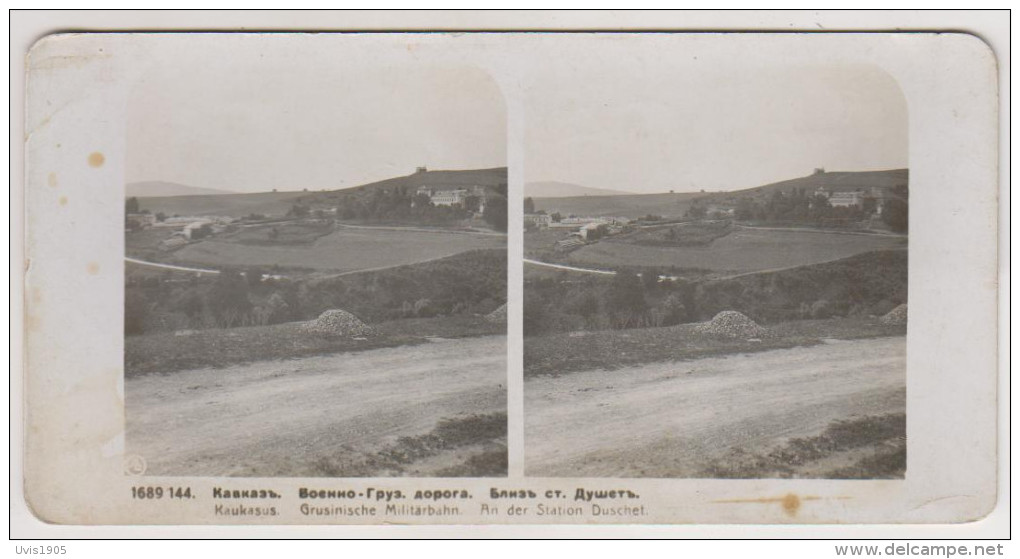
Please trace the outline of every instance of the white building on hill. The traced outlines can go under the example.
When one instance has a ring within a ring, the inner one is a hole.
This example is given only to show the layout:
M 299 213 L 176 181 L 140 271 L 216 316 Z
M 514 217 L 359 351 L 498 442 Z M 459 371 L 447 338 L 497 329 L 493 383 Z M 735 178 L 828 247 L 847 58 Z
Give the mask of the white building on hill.
M 487 189 L 483 186 L 478 185 L 468 186 L 446 186 L 439 185 L 435 186 L 421 186 L 416 191 L 419 195 L 423 194 L 429 196 L 430 200 L 434 205 L 443 206 L 464 205 L 467 198 L 471 196 L 476 196 L 479 200 L 479 212 L 483 211 L 487 194 Z

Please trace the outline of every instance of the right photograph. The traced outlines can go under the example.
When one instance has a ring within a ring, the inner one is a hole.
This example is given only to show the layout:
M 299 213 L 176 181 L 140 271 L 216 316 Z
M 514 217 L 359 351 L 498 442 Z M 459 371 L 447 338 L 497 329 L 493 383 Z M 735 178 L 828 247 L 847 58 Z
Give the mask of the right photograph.
M 903 479 L 906 472 L 906 362 L 909 186 L 907 105 L 897 82 L 878 66 L 844 64 L 792 66 L 733 58 L 726 63 L 663 62 L 621 56 L 619 61 L 578 64 L 553 62 L 535 71 L 528 86 L 524 207 L 524 398 L 526 475 L 533 477 Z

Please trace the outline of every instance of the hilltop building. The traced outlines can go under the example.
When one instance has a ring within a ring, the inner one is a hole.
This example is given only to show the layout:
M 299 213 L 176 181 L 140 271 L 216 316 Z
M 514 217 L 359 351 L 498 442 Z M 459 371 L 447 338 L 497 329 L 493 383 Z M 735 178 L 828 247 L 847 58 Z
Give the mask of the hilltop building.
M 487 189 L 483 186 L 479 185 L 464 186 L 462 185 L 433 185 L 431 186 L 422 186 L 417 189 L 416 193 L 420 195 L 427 195 L 432 203 L 437 206 L 443 206 L 464 205 L 467 198 L 473 196 L 479 198 L 479 205 L 478 212 L 484 211 L 485 202 L 488 195 Z
M 864 196 L 862 192 L 855 191 L 841 192 L 823 192 L 832 207 L 862 207 Z
M 889 195 L 885 189 L 878 187 L 872 187 L 867 189 L 859 188 L 852 190 L 840 190 L 833 188 L 820 187 L 815 191 L 815 195 L 825 197 L 832 207 L 854 207 L 861 208 L 865 207 L 865 199 L 873 199 L 875 202 L 875 211 L 880 214 Z

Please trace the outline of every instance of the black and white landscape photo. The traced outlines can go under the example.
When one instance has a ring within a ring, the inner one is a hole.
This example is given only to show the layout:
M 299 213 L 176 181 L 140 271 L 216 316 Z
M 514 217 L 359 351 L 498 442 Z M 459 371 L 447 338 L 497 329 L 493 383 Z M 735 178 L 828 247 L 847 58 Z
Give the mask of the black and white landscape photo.
M 651 49 L 632 50 L 613 58 L 542 66 L 528 85 L 524 215 L 524 398 L 526 471 L 529 476 L 570 477 L 899 479 L 906 474 L 906 363 L 908 231 L 907 107 L 896 81 L 876 66 L 835 64 L 806 66 L 695 51 L 686 60 L 658 58 Z
M 297 477 L 501 477 L 507 474 L 506 417 L 507 189 L 505 107 L 498 85 L 482 70 L 450 64 L 396 64 L 377 59 L 371 48 L 339 50 L 313 64 L 297 53 L 277 50 L 284 41 L 222 40 L 191 49 L 183 41 L 155 43 L 146 51 L 148 72 L 131 90 L 126 136 L 124 349 L 125 353 L 126 456 L 147 475 Z

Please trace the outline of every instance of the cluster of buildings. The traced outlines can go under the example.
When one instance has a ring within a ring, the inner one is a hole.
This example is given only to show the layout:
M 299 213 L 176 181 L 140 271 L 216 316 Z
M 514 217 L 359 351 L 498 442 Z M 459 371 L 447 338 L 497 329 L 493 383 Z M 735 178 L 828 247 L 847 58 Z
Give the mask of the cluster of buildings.
M 875 212 L 881 213 L 885 200 L 889 197 L 886 190 L 879 187 L 872 187 L 867 189 L 859 188 L 852 190 L 839 190 L 832 188 L 820 187 L 815 192 L 815 196 L 820 196 L 826 198 L 830 206 L 835 207 L 852 207 L 863 208 L 865 204 L 865 200 L 869 198 L 875 200 Z
M 574 216 L 564 217 L 557 221 L 553 220 L 550 215 L 542 213 L 524 214 L 524 221 L 526 226 L 529 224 L 538 229 L 556 229 L 571 230 L 567 240 L 574 244 L 578 241 L 583 242 L 595 238 L 598 231 L 603 235 L 612 235 L 620 233 L 631 220 L 625 217 L 593 216 Z
M 160 249 L 165 250 L 172 250 L 186 244 L 193 239 L 198 237 L 195 232 L 201 230 L 213 234 L 223 232 L 229 224 L 237 220 L 227 216 L 179 216 L 167 217 L 161 220 L 156 215 L 149 213 L 130 213 L 125 217 L 129 230 L 132 226 L 136 229 L 176 229 L 170 237 L 161 242 Z
M 465 206 L 468 198 L 473 197 L 477 198 L 478 202 L 478 207 L 474 210 L 479 213 L 483 212 L 486 199 L 488 194 L 486 187 L 478 185 L 466 186 L 461 185 L 455 186 L 422 186 L 418 188 L 416 193 L 419 195 L 426 195 L 435 206 L 452 206 L 456 205 Z

